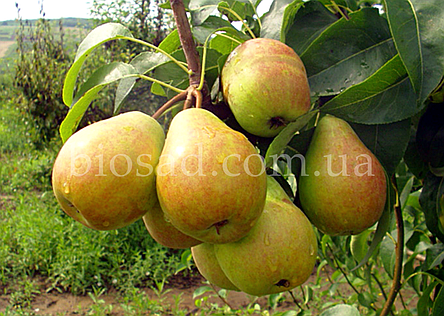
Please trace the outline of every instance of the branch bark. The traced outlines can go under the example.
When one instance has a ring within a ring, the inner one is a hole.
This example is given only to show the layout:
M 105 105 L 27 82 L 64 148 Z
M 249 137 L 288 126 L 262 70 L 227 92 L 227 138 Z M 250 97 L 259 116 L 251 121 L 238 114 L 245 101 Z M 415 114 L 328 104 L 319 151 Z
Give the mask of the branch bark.
M 182 0 L 170 0 L 170 2 L 179 36 L 182 47 L 187 61 L 188 67 L 192 72 L 189 77 L 190 85 L 199 85 L 200 81 L 201 73 L 201 69 L 200 58 L 196 48 L 197 47 L 192 35 L 190 24 L 189 24 L 184 5 Z
M 392 286 L 387 299 L 383 308 L 381 312 L 380 316 L 384 316 L 388 315 L 391 311 L 393 305 L 397 295 L 401 287 L 401 282 L 403 262 L 404 242 L 404 229 L 403 218 L 399 198 L 399 196 L 396 184 L 396 180 L 393 176 L 392 180 L 392 184 L 394 187 L 396 194 L 396 202 L 394 208 L 396 217 L 397 231 L 397 236 L 395 264 L 393 280 Z
M 187 61 L 188 67 L 191 72 L 189 76 L 189 82 L 190 86 L 198 87 L 201 79 L 201 67 L 200 58 L 195 41 L 194 41 L 190 26 L 184 5 L 182 0 L 170 0 L 170 2 L 179 36 L 180 41 Z M 208 88 L 205 81 L 202 90 L 202 107 L 211 105 L 211 100 Z

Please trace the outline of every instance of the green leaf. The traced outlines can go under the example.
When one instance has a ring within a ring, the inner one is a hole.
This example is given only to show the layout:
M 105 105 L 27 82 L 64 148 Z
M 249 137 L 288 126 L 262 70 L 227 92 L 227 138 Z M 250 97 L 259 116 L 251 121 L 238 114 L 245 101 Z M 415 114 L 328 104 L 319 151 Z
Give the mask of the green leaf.
M 281 38 L 281 31 L 283 24 L 283 18 L 285 13 L 286 7 L 289 5 L 294 6 L 298 6 L 304 1 L 300 0 L 274 0 L 271 5 L 270 10 L 263 16 L 262 21 L 262 27 L 260 37 L 266 38 L 270 38 L 278 40 L 282 39 Z
M 227 21 L 219 17 L 214 16 L 210 16 L 204 23 L 198 26 L 192 27 L 193 34 L 197 41 L 203 44 L 209 36 L 213 34 L 217 31 L 224 31 L 232 35 L 239 40 L 243 41 L 249 39 L 245 35 L 237 30 Z
M 145 74 L 153 70 L 159 66 L 171 60 L 165 55 L 161 53 L 151 52 L 142 52 L 131 60 L 130 64 L 134 67 L 139 74 Z M 133 78 L 127 78 L 120 80 L 116 91 L 116 95 L 114 103 L 114 114 L 118 113 L 123 102 L 125 98 L 131 91 L 136 82 L 137 78 L 131 77 Z
M 251 17 L 255 14 L 253 8 L 251 4 L 248 0 L 242 0 L 238 1 L 234 0 L 228 0 L 219 2 L 218 7 L 218 11 L 223 14 L 231 21 L 239 21 L 238 17 L 230 11 L 234 11 L 242 20 L 246 20 L 248 16 Z M 231 10 L 225 10 L 224 8 L 227 8 Z
M 313 116 L 317 114 L 317 111 L 310 111 L 303 115 L 298 118 L 287 126 L 275 137 L 270 145 L 267 150 L 265 157 L 265 163 L 267 167 L 271 166 L 276 159 L 284 150 L 287 145 L 296 133 L 304 127 L 313 117 Z
M 73 97 L 76 80 L 81 67 L 88 56 L 95 48 L 108 41 L 118 39 L 124 37 L 133 37 L 130 31 L 123 25 L 116 23 L 108 23 L 101 25 L 90 32 L 84 39 L 79 46 L 76 55 L 73 65 L 71 66 L 66 75 L 63 90 L 63 100 L 66 105 L 71 106 L 73 101 Z
M 207 292 L 214 292 L 213 288 L 209 286 L 202 286 L 198 288 L 193 292 L 193 299 L 195 299 L 197 297 L 202 295 Z
M 338 18 L 332 13 L 321 3 L 316 1 L 305 2 L 301 8 L 299 3 L 294 3 L 288 6 L 284 16 L 283 34 L 281 40 L 294 49 L 299 54 L 305 51 L 310 44 L 320 36 L 325 29 L 338 20 Z M 296 14 L 289 15 L 295 11 L 293 10 L 297 10 Z
M 432 316 L 440 316 L 444 315 L 444 289 L 442 286 L 437 296 L 436 297 L 433 305 Z
M 395 265 L 395 256 L 396 258 L 395 244 L 391 237 L 385 236 L 380 245 L 380 257 L 383 264 L 383 266 L 388 275 L 392 278 L 393 278 L 394 269 Z
M 175 29 L 170 33 L 169 33 L 165 39 L 159 44 L 158 48 L 170 54 L 177 50 L 181 45 L 180 40 L 177 29 Z
M 410 138 L 410 130 L 411 120 L 407 119 L 402 121 L 389 124 L 369 125 L 351 123 L 351 125 L 362 141 L 375 155 L 383 166 L 388 175 L 392 175 L 404 155 L 406 149 Z
M 369 248 L 368 241 L 370 235 L 373 231 L 372 229 L 368 229 L 359 234 L 351 236 L 350 245 L 350 249 L 354 259 L 358 262 L 362 261 L 365 257 L 366 253 L 367 253 Z
M 426 260 L 423 265 L 422 267 L 423 271 L 427 271 L 432 269 L 439 265 L 443 262 L 444 258 L 444 246 L 441 242 L 430 247 L 426 250 Z
M 350 19 L 341 19 L 331 24 L 320 33 L 314 33 L 313 36 L 319 35 L 306 45 L 308 41 L 304 42 L 304 50 L 295 49 L 299 54 L 306 68 L 312 94 L 317 95 L 334 95 L 353 85 L 361 82 L 374 73 L 396 54 L 387 21 L 380 16 L 377 9 L 366 8 L 349 15 Z M 328 15 L 323 13 L 320 28 L 331 21 L 322 21 Z
M 354 0 L 335 0 L 337 1 L 333 1 L 339 6 L 340 6 L 348 8 L 353 11 L 358 10 L 358 1 Z M 324 4 L 324 5 L 328 5 L 332 6 L 332 0 L 317 0 L 320 2 Z
M 421 194 L 419 200 L 422 210 L 424 213 L 427 227 L 430 231 L 433 234 L 437 237 L 444 243 L 444 235 L 441 231 L 439 227 L 439 223 L 440 205 L 440 199 L 444 194 L 444 178 L 435 176 L 430 171 L 424 180 L 424 182 Z
M 103 66 L 96 70 L 84 84 L 77 94 L 73 104 L 64 120 L 61 124 L 60 128 L 60 132 L 63 143 L 72 135 L 78 126 L 82 117 L 92 101 L 96 98 L 100 90 L 107 85 L 116 81 L 137 73 L 137 70 L 132 66 L 128 64 L 118 62 L 114 62 Z
M 359 316 L 361 315 L 358 310 L 354 307 L 350 305 L 343 304 L 339 304 L 329 308 L 321 313 L 319 316 Z
M 421 93 L 423 78 L 423 70 L 419 29 L 418 20 L 414 9 L 410 0 L 384 0 L 385 9 L 391 32 L 398 52 L 410 78 L 414 90 L 419 97 L 423 93 Z
M 210 48 L 215 50 L 222 54 L 223 55 L 227 55 L 231 53 L 231 52 L 240 44 L 235 41 L 229 39 L 224 36 L 217 35 L 210 41 L 209 46 Z
M 408 180 L 401 192 L 400 196 L 400 200 L 401 208 L 404 209 L 406 205 L 413 187 L 414 181 L 415 180 L 414 176 L 411 176 Z
M 217 9 L 217 6 L 220 1 L 221 0 L 191 0 L 189 4 L 189 9 L 191 12 L 191 21 L 193 26 L 201 25 L 201 24 L 205 22 L 208 17 Z
M 349 88 L 328 102 L 322 107 L 322 111 L 344 119 L 348 121 L 365 124 L 385 124 L 403 120 L 409 118 L 417 113 L 422 109 L 417 107 L 416 98 L 400 58 L 398 54 L 388 62 L 375 73 L 361 83 L 353 86 Z
M 429 308 L 432 307 L 432 301 L 430 295 L 438 283 L 439 282 L 433 281 L 435 282 L 431 282 L 423 292 L 417 303 L 417 315 L 429 315 Z
M 413 69 L 412 74 L 415 69 L 415 64 L 419 64 L 418 78 L 414 78 L 418 84 L 422 73 L 422 85 L 420 90 L 419 103 L 424 102 L 432 91 L 437 87 L 444 73 L 444 7 L 441 0 L 411 0 L 407 3 L 415 9 L 413 14 L 410 10 L 405 14 L 416 19 L 415 23 L 408 21 L 409 29 L 405 30 L 401 24 L 407 21 L 396 20 L 394 25 L 402 30 L 401 36 L 405 33 L 412 34 L 417 31 L 410 28 L 419 25 L 420 53 L 418 57 L 418 48 L 414 47 L 400 45 L 398 49 L 403 56 L 403 60 L 405 60 L 407 67 Z
M 415 9 L 418 18 L 421 41 L 423 68 L 423 79 L 422 94 L 420 100 L 421 101 L 425 100 L 428 96 L 438 85 L 444 73 L 444 7 L 441 0 L 412 0 L 411 2 Z
M 373 304 L 375 301 L 375 299 L 373 295 L 369 292 L 358 293 L 358 300 L 360 304 L 370 309 L 373 308 Z

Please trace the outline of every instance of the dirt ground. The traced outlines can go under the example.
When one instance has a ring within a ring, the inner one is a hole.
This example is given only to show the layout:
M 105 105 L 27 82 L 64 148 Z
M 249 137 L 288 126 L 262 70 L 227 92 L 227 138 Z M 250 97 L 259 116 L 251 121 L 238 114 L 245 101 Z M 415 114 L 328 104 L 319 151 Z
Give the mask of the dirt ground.
M 36 294 L 31 304 L 33 312 L 37 315 L 83 315 L 87 314 L 94 302 L 89 295 L 73 295 L 69 293 L 59 293 L 56 291 L 46 293 L 44 289 L 44 284 L 41 284 L 40 294 Z M 162 296 L 164 305 L 174 307 L 176 298 L 180 295 L 181 299 L 179 306 L 179 310 L 188 310 L 191 315 L 198 311 L 195 305 L 195 300 L 192 295 L 196 289 L 206 284 L 204 279 L 198 275 L 191 277 L 186 277 L 180 276 L 172 278 L 166 286 L 166 293 Z M 111 316 L 124 316 L 125 314 L 121 304 L 125 304 L 115 290 L 111 291 L 101 295 L 98 299 L 104 301 L 104 306 L 109 305 L 113 305 Z M 231 307 L 236 309 L 248 306 L 255 298 L 241 292 L 230 291 L 227 298 L 227 301 Z M 13 292 L 6 295 L 0 294 L 0 313 L 5 311 L 8 306 L 11 306 L 11 299 Z M 149 288 L 141 289 L 150 300 L 159 300 L 155 292 Z M 295 308 L 294 303 L 286 302 L 278 308 L 281 310 Z M 219 297 L 210 297 L 209 302 L 218 303 L 219 307 L 225 305 Z M 267 305 L 266 296 L 255 301 L 263 307 Z M 207 293 L 202 296 L 207 296 L 214 295 L 214 293 Z
M 0 41 L 0 58 L 4 57 L 4 56 L 7 51 L 9 47 L 10 46 L 16 42 L 14 41 Z

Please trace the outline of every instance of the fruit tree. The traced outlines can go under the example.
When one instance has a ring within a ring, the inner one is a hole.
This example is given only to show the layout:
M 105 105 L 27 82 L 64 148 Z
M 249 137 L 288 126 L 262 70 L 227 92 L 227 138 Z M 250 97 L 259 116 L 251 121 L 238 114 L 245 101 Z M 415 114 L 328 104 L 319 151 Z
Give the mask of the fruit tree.
M 313 272 L 328 264 L 341 272 L 355 291 L 355 298 L 322 311 L 322 315 L 360 315 L 359 306 L 370 315 L 444 315 L 444 88 L 444 9 L 439 0 L 308 0 L 273 0 L 268 10 L 260 0 L 172 0 L 162 6 L 173 11 L 176 28 L 157 46 L 134 37 L 125 26 L 115 23 L 104 24 L 91 31 L 83 40 L 64 82 L 63 101 L 70 109 L 59 130 L 64 144 L 53 167 L 53 189 L 63 210 L 85 226 L 100 230 L 116 229 L 142 219 L 152 237 L 166 247 L 190 250 L 199 271 L 212 285 L 259 296 L 289 291 L 304 283 Z M 140 45 L 140 53 L 128 63 L 114 62 L 100 66 L 85 82 L 77 83 L 77 77 L 84 61 L 100 45 L 113 40 L 128 41 Z M 125 98 L 138 80 L 151 80 L 153 93 L 167 97 L 168 101 L 154 113 L 124 112 Z M 117 82 L 114 116 L 76 131 L 82 116 L 103 87 Z M 385 270 L 391 281 L 382 302 L 374 292 L 357 292 L 352 281 L 368 282 L 370 290 L 380 285 L 374 271 Z M 405 286 L 412 288 L 419 298 L 414 310 L 396 309 L 395 302 Z M 163 116 L 172 117 L 164 127 L 156 121 Z

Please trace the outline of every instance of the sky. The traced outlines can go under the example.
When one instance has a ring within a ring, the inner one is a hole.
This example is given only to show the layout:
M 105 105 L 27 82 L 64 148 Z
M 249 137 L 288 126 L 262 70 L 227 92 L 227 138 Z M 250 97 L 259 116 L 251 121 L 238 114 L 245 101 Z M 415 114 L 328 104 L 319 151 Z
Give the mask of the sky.
M 0 21 L 13 20 L 17 18 L 18 16 L 16 5 L 18 3 L 20 11 L 20 15 L 24 20 L 29 19 L 37 19 L 42 17 L 40 13 L 41 5 L 42 1 L 43 1 L 43 10 L 45 13 L 45 18 L 50 19 L 66 18 L 70 17 L 79 18 L 88 18 L 89 16 L 92 0 L 6 0 L 0 0 L 2 4 L 0 12 Z M 270 4 L 270 0 L 268 0 L 261 3 L 260 7 L 268 8 Z
M 89 18 L 90 6 L 92 1 L 88 0 L 43 0 L 43 9 L 45 13 L 45 18 L 52 19 L 73 17 L 80 18 Z M 40 11 L 42 0 L 1 0 L 0 21 L 13 20 L 17 18 L 17 9 L 15 4 L 18 3 L 20 10 L 20 14 L 23 19 L 36 19 L 41 17 Z

